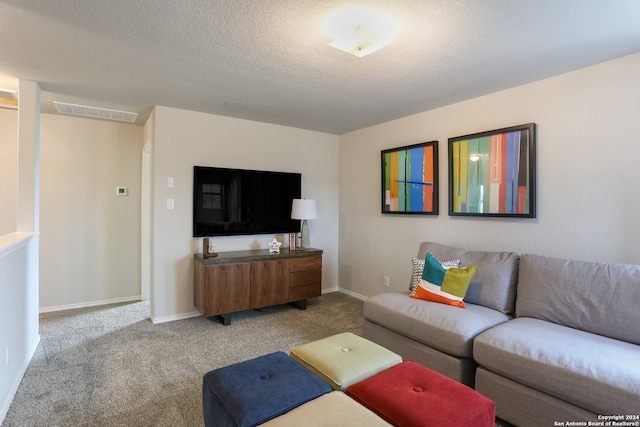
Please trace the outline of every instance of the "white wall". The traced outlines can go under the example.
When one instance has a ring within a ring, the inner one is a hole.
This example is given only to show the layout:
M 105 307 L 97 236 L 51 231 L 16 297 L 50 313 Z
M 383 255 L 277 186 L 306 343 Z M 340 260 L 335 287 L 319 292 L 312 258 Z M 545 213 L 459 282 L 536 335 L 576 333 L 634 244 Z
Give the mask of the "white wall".
M 141 168 L 143 133 L 143 127 L 129 124 L 43 113 L 41 117 L 40 175 L 41 179 L 40 248 L 40 306 L 42 311 L 88 305 L 104 302 L 123 301 L 140 298 L 140 220 Z M 119 197 L 115 191 L 119 185 L 128 188 L 128 197 Z
M 2 185 L 0 185 L 0 236 L 16 231 L 17 217 L 17 161 L 18 139 L 17 135 L 18 121 L 18 111 L 13 109 L 0 108 L 0 177 L 2 177 Z
M 38 181 L 40 110 L 40 88 L 36 82 L 20 80 L 19 84 L 20 98 L 20 109 L 18 113 L 16 148 L 4 152 L 9 161 L 12 153 L 16 167 L 4 169 L 0 169 L 0 176 L 4 185 L 15 185 L 14 200 L 5 199 L 0 207 L 14 210 L 15 221 L 9 234 L 0 235 L 0 353 L 3 361 L 0 365 L 0 425 L 3 420 L 39 342 L 38 296 L 39 259 L 38 255 L 39 247 L 39 179 Z
M 22 378 L 40 340 L 37 308 L 38 304 L 38 280 L 37 275 L 38 247 L 37 236 L 26 233 L 11 233 L 0 237 L 0 425 L 5 416 Z M 6 358 L 7 352 L 9 356 L 8 362 Z
M 194 165 L 292 172 L 302 173 L 302 197 L 317 199 L 319 219 L 309 221 L 312 245 L 323 250 L 323 289 L 336 288 L 338 283 L 338 137 L 334 135 L 269 124 L 156 106 L 153 117 L 153 154 L 154 198 L 153 227 L 154 251 L 153 255 L 152 316 L 155 322 L 169 320 L 196 312 L 193 303 L 193 254 L 202 251 L 202 240 L 192 238 L 192 190 Z M 265 248 L 274 235 L 259 235 L 214 238 L 215 251 L 223 251 Z M 166 210 L 166 198 L 175 198 L 175 210 Z M 167 177 L 175 178 L 175 188 L 167 188 Z
M 640 147 L 637 124 L 640 113 L 640 53 L 530 84 L 346 134 L 340 137 L 340 287 L 361 295 L 370 296 L 390 289 L 382 287 L 383 275 L 391 276 L 391 290 L 405 290 L 408 285 L 411 257 L 415 255 L 420 241 L 430 240 L 480 250 L 504 250 L 594 261 L 640 264 L 640 204 L 638 194 Z M 448 138 L 520 124 L 534 122 L 538 124 L 538 213 L 536 219 L 465 218 L 448 216 Z M 440 216 L 380 215 L 380 150 L 432 140 L 439 140 Z

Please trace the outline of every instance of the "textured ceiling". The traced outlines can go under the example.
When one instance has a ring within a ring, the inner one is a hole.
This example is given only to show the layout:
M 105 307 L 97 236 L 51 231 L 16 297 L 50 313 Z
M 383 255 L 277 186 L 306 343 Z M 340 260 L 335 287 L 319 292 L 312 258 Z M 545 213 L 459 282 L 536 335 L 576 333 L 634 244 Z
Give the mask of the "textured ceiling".
M 361 59 L 325 45 L 330 41 L 322 31 L 322 21 L 329 12 L 347 2 L 327 0 L 0 0 L 0 87 L 16 89 L 18 79 L 38 81 L 42 90 L 42 112 L 55 112 L 52 100 L 140 112 L 138 123 L 143 124 L 155 104 L 339 134 L 540 79 L 640 51 L 640 0 L 382 0 L 360 1 L 393 16 L 400 24 L 400 34 L 389 46 Z M 223 107 L 225 100 L 243 100 L 249 104 L 243 111 Z

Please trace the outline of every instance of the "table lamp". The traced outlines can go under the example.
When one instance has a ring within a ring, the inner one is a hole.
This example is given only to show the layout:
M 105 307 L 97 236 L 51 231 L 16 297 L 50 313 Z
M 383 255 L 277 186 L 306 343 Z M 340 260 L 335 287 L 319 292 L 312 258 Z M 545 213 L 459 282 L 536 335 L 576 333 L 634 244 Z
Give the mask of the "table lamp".
M 307 220 L 317 218 L 317 214 L 316 199 L 293 199 L 291 215 L 292 219 L 302 220 L 301 229 L 301 242 L 300 247 L 305 248 L 310 248 L 310 235 Z

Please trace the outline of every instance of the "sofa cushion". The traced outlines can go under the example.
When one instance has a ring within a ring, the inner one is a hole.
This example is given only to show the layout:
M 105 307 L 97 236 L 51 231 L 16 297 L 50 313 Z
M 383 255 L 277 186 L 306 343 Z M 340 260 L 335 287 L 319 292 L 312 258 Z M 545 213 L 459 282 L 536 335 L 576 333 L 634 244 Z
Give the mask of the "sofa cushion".
M 501 252 L 473 251 L 432 242 L 424 242 L 420 245 L 417 257 L 424 258 L 429 251 L 438 259 L 444 260 L 461 259 L 460 267 L 477 266 L 477 270 L 471 282 L 464 299 L 465 302 L 491 308 L 506 314 L 510 314 L 514 312 L 519 255 L 512 252 Z
M 422 278 L 422 274 L 424 269 L 425 259 L 423 258 L 415 258 L 415 257 L 411 259 L 412 269 L 412 274 L 411 283 L 409 288 L 410 292 L 414 292 L 416 288 L 419 284 Z M 441 264 L 445 269 L 454 268 L 459 268 L 460 264 L 459 258 L 454 260 L 442 261 Z
M 622 340 L 640 345 L 640 318 L 637 311 L 640 306 L 640 266 L 613 264 L 568 260 L 528 254 L 521 256 L 519 272 L 518 295 L 516 310 L 518 317 L 531 317 Z
M 422 277 L 420 283 L 415 290 L 410 296 L 414 298 L 450 305 L 461 308 L 465 308 L 464 298 L 472 278 L 476 270 L 476 266 L 471 266 L 463 269 L 457 268 L 445 268 L 440 263 L 430 252 L 425 257 L 425 263 Z
M 488 330 L 477 337 L 474 343 L 474 357 L 480 365 L 497 374 L 595 413 L 604 414 L 640 414 L 640 346 L 531 318 L 518 318 Z
M 371 297 L 364 303 L 363 314 L 365 319 L 443 352 L 458 357 L 472 358 L 473 340 L 478 334 L 494 326 L 509 320 L 509 316 L 495 310 L 469 303 L 464 311 L 456 307 L 422 300 L 409 298 L 409 292 L 388 292 Z

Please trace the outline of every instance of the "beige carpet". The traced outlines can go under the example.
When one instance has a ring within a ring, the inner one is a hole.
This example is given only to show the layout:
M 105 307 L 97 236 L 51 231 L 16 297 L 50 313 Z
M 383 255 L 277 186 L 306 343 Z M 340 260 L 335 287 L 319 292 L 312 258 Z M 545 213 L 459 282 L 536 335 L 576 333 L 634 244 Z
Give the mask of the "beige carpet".
M 218 320 L 201 317 L 155 325 L 148 320 L 149 306 L 145 302 L 113 305 L 42 314 L 40 318 L 41 342 L 22 381 L 2 427 L 80 426 L 173 427 L 203 426 L 201 395 L 202 376 L 210 370 L 276 351 L 288 352 L 295 346 L 341 332 L 361 333 L 363 302 L 341 293 L 331 293 L 309 301 L 307 310 L 302 311 L 289 305 L 266 308 L 261 312 L 247 311 L 235 314 L 231 325 L 225 327 Z M 508 427 L 508 423 L 496 423 L 496 427 Z
M 201 384 L 203 375 L 213 369 L 276 351 L 288 352 L 292 347 L 340 332 L 361 333 L 362 301 L 340 293 L 331 293 L 309 301 L 307 310 L 302 311 L 289 305 L 266 308 L 262 312 L 246 311 L 235 315 L 231 325 L 226 327 L 216 320 L 202 317 L 155 325 L 148 320 L 148 303 L 123 304 L 42 314 L 40 328 L 42 339 L 1 427 L 53 426 L 202 426 Z

